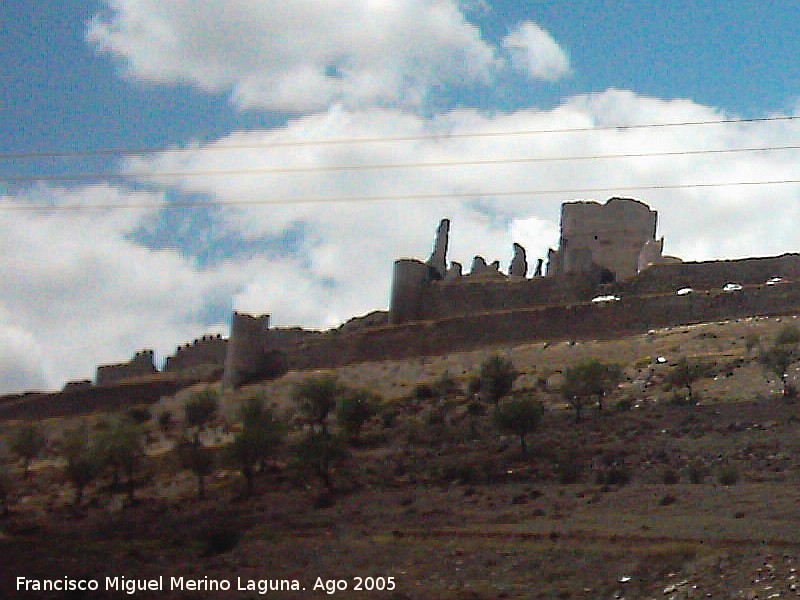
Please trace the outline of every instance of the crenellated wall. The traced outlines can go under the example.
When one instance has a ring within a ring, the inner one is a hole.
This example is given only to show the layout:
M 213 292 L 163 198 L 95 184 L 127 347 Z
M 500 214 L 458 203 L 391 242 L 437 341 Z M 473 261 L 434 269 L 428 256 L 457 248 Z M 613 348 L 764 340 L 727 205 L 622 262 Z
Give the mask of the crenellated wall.
M 172 372 L 189 368 L 207 365 L 222 367 L 224 366 L 227 349 L 227 340 L 218 335 L 206 335 L 193 341 L 177 348 L 174 355 L 166 358 L 164 372 Z
M 95 381 L 95 386 L 107 386 L 114 385 L 129 379 L 150 375 L 157 372 L 154 362 L 154 355 L 153 350 L 143 350 L 136 353 L 132 359 L 128 362 L 119 364 L 98 366 Z

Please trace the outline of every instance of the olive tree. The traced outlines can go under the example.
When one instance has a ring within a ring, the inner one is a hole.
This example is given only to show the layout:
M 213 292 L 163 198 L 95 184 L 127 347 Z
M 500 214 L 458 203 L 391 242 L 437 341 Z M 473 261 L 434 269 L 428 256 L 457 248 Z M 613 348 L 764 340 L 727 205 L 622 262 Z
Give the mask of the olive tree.
M 668 375 L 666 380 L 668 384 L 674 387 L 686 387 L 689 401 L 693 401 L 693 385 L 696 381 L 705 377 L 708 371 L 707 366 L 698 361 L 690 360 L 686 357 L 682 357 Z
M 350 390 L 343 394 L 338 403 L 336 409 L 337 422 L 347 439 L 353 442 L 358 442 L 363 425 L 376 414 L 377 410 L 376 404 L 370 394 L 364 390 Z
M 495 355 L 482 363 L 479 378 L 479 383 L 480 393 L 483 398 L 496 405 L 500 399 L 506 396 L 511 392 L 514 382 L 519 374 L 515 369 L 511 360 Z
M 239 468 L 245 478 L 246 486 L 246 497 L 252 495 L 256 466 L 268 460 L 284 442 L 286 434 L 285 424 L 278 419 L 270 408 L 264 406 L 263 401 L 258 398 L 249 398 L 241 409 L 242 429 L 235 437 L 232 443 L 228 448 L 228 456 Z
M 111 469 L 113 477 L 111 488 L 112 493 L 116 491 L 120 472 L 124 473 L 127 477 L 129 499 L 133 501 L 135 486 L 135 473 L 144 459 L 143 440 L 143 432 L 141 427 L 127 420 L 117 419 L 98 436 L 97 445 L 97 452 L 102 465 Z
M 339 398 L 345 389 L 334 376 L 325 375 L 306 379 L 295 386 L 294 400 L 297 405 L 300 415 L 314 428 L 324 433 L 328 433 L 328 420 L 331 414 L 335 409 Z
M 495 407 L 494 420 L 500 430 L 519 436 L 522 454 L 527 455 L 526 436 L 536 429 L 544 414 L 543 404 L 538 400 L 529 396 L 519 396 L 502 401 Z
M 47 443 L 47 439 L 39 426 L 33 423 L 29 423 L 18 428 L 12 436 L 10 442 L 10 450 L 24 461 L 24 478 L 28 478 L 30 473 L 30 465 L 33 459 L 37 457 L 44 449 Z
M 215 417 L 219 407 L 219 396 L 217 392 L 212 389 L 206 389 L 195 393 L 188 399 L 184 406 L 185 420 L 186 426 L 193 430 L 193 435 L 195 443 L 199 443 L 199 435 L 201 430 L 205 429 L 208 425 Z
M 298 467 L 307 470 L 320 479 L 322 483 L 328 492 L 334 492 L 333 469 L 350 456 L 348 449 L 341 437 L 326 431 L 310 430 L 294 447 L 294 458 Z
M 0 506 L 2 506 L 2 516 L 8 516 L 9 512 L 9 499 L 12 493 L 13 483 L 5 465 L 0 463 Z
M 64 442 L 64 453 L 66 461 L 65 474 L 75 488 L 74 504 L 75 508 L 80 506 L 86 486 L 98 476 L 101 466 L 101 458 L 96 447 L 90 443 L 88 430 L 85 424 L 80 427 L 68 433 Z
M 595 399 L 600 412 L 603 408 L 603 398 L 616 387 L 623 377 L 622 368 L 616 363 L 606 363 L 596 360 L 592 360 L 578 363 L 565 369 L 561 395 L 575 408 L 576 422 L 581 420 L 583 406 Z

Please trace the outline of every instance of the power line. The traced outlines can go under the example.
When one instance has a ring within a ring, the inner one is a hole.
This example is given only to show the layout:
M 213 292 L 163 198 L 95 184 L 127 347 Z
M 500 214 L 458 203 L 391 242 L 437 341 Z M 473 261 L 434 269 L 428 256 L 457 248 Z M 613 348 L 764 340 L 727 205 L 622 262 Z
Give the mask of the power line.
M 0 159 L 28 159 L 109 156 L 117 156 L 209 151 L 218 151 L 240 149 L 257 149 L 333 145 L 387 143 L 431 140 L 480 138 L 590 132 L 616 130 L 622 131 L 643 129 L 728 124 L 757 123 L 787 121 L 800 119 L 800 115 L 751 118 L 738 118 L 660 123 L 608 125 L 603 126 L 505 131 L 454 133 L 439 133 L 399 136 L 318 139 L 314 140 L 289 140 L 252 144 L 237 144 L 209 145 L 193 148 L 159 148 L 155 147 L 133 148 L 107 148 L 88 150 L 45 151 L 37 152 L 14 152 L 0 153 Z
M 357 171 L 399 169 L 432 168 L 467 166 L 478 166 L 595 160 L 701 155 L 708 154 L 713 155 L 739 153 L 795 150 L 800 149 L 800 145 L 779 146 L 654 152 L 545 157 L 533 157 L 406 163 L 395 163 L 314 167 L 271 167 L 248 169 L 224 170 L 174 171 L 135 171 L 119 173 L 102 172 L 52 175 L 35 175 L 0 177 L 0 182 L 73 181 L 108 179 L 146 179 L 184 177 L 234 176 L 280 174 Z
M 203 200 L 192 200 L 163 203 L 112 203 L 87 205 L 73 204 L 14 204 L 0 203 L 0 210 L 38 210 L 42 211 L 65 210 L 105 210 L 139 208 L 173 209 L 191 207 L 212 207 L 285 204 L 344 202 L 418 200 L 432 200 L 485 197 L 506 197 L 530 195 L 550 195 L 596 193 L 619 193 L 637 191 L 751 186 L 800 184 L 800 179 L 679 184 L 665 184 L 585 188 L 540 189 L 536 190 L 456 192 L 405 194 L 395 195 L 341 196 L 308 198 L 287 198 L 225 201 Z

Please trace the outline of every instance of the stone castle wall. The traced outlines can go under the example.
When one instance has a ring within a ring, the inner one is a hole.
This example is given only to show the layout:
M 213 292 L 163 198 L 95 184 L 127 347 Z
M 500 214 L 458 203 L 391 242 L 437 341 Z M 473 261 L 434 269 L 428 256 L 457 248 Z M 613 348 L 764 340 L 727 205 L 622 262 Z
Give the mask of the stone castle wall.
M 220 335 L 207 335 L 195 340 L 191 343 L 177 348 L 174 355 L 167 357 L 164 368 L 164 372 L 171 372 L 194 367 L 209 365 L 223 367 L 227 350 L 227 340 Z
M 685 287 L 696 289 L 718 289 L 727 283 L 737 283 L 743 285 L 760 285 L 770 278 L 779 277 L 800 281 L 800 254 L 785 254 L 780 256 L 700 262 L 688 262 L 676 264 L 653 265 L 631 280 L 620 284 L 618 288 L 622 295 L 644 295 L 669 291 Z
M 61 417 L 68 417 L 100 411 L 116 411 L 132 405 L 154 403 L 164 396 L 171 396 L 187 384 L 185 382 L 169 381 L 152 381 L 148 382 L 135 382 L 99 387 L 67 388 L 60 392 L 52 393 L 34 393 L 0 398 L 0 420 L 13 419 L 39 419 Z
M 154 354 L 152 350 L 143 350 L 136 353 L 134 357 L 128 362 L 119 364 L 98 366 L 95 381 L 95 386 L 106 386 L 115 385 L 129 379 L 150 375 L 157 372 L 154 362 Z
M 348 335 L 324 336 L 287 350 L 289 367 L 300 369 L 330 367 L 367 361 L 386 360 L 470 350 L 486 346 L 547 340 L 599 339 L 646 332 L 653 328 L 689 324 L 751 316 L 800 314 L 800 283 L 783 283 L 775 286 L 753 286 L 737 292 L 708 291 L 678 297 L 674 292 L 650 297 L 643 302 L 641 298 L 633 297 L 603 304 L 588 302 L 566 305 L 491 312 L 376 328 Z
M 464 277 L 453 281 L 433 282 L 420 289 L 417 307 L 417 318 L 411 320 L 426 320 L 481 313 L 497 310 L 514 310 L 570 302 L 588 301 L 592 298 L 597 286 L 589 276 L 577 277 L 568 276 L 561 278 L 550 278 L 540 277 L 531 279 L 517 278 L 507 278 L 487 279 Z

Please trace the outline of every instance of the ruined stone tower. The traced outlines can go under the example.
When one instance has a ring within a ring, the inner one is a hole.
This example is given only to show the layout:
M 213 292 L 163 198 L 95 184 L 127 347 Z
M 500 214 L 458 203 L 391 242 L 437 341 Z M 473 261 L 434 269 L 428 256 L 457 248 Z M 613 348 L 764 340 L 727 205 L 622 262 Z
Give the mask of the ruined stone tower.
M 223 386 L 227 388 L 234 388 L 261 372 L 265 365 L 265 340 L 269 327 L 270 315 L 255 316 L 234 312 L 231 323 L 230 337 L 227 346 L 223 379 Z
M 591 201 L 568 202 L 562 205 L 561 220 L 561 233 L 558 250 L 551 250 L 548 255 L 547 275 L 555 277 L 587 273 L 598 267 L 601 271 L 601 278 L 605 283 L 629 279 L 650 265 L 677 261 L 670 257 L 663 257 L 661 253 L 663 240 L 656 240 L 657 213 L 642 202 L 634 199 L 614 197 L 603 204 Z

